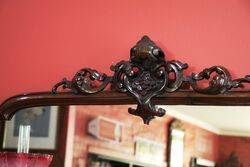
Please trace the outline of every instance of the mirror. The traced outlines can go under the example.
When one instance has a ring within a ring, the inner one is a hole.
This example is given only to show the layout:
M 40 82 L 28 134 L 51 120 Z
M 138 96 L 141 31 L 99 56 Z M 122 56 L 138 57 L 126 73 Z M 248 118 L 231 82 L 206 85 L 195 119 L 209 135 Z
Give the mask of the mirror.
M 221 166 L 222 167 L 234 164 L 248 166 L 250 162 L 248 156 L 248 151 L 250 148 L 250 106 L 208 106 L 186 105 L 160 105 L 167 111 L 166 116 L 157 118 L 148 125 L 143 124 L 140 117 L 133 116 L 128 114 L 127 108 L 134 105 L 73 105 L 69 106 L 48 106 L 27 108 L 20 111 L 15 115 L 11 121 L 7 121 L 1 132 L 2 141 L 1 145 L 3 150 L 8 150 L 15 151 L 17 146 L 18 132 L 19 125 L 31 125 L 30 152 L 41 152 L 53 154 L 55 157 L 52 166 L 95 167 L 162 167 L 166 166 L 177 167 Z

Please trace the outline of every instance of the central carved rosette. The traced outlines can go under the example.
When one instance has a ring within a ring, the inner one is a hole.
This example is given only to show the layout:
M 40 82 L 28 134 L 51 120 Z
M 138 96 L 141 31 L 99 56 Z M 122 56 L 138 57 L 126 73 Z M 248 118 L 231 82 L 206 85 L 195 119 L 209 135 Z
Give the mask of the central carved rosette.
M 161 79 L 154 77 L 153 75 L 151 76 L 150 72 L 147 71 L 143 71 L 139 76 L 135 78 L 131 78 L 130 81 L 131 86 L 133 90 L 133 91 L 137 91 L 139 95 L 143 96 L 141 97 L 145 96 L 152 91 L 156 90 L 162 87 L 164 83 L 165 82 Z
M 129 108 L 129 113 L 135 115 L 140 116 L 143 120 L 145 124 L 149 124 L 150 120 L 154 118 L 156 116 L 160 116 L 158 117 L 164 116 L 165 112 L 165 110 L 160 108 L 158 109 L 157 110 L 156 106 L 151 103 L 151 98 L 161 92 L 166 84 L 166 75 L 162 75 L 165 73 L 161 73 L 161 76 L 157 75 L 157 73 L 149 71 L 144 71 L 140 72 L 137 72 L 141 74 L 132 73 L 134 74 L 131 76 L 125 76 L 124 79 L 124 84 L 128 91 L 137 99 L 138 103 L 138 105 L 136 109 Z

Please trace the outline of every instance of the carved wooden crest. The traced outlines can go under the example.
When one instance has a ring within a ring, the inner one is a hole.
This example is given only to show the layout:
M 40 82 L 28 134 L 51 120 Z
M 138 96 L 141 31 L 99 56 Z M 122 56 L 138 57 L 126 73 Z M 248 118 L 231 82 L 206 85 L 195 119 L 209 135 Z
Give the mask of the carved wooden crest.
M 177 91 L 181 87 L 183 83 L 189 84 L 195 92 L 207 94 L 218 94 L 223 93 L 233 88 L 242 87 L 244 82 L 250 82 L 250 75 L 244 78 L 233 80 L 228 70 L 221 66 L 215 66 L 208 68 L 197 74 L 192 74 L 189 76 L 183 76 L 183 70 L 187 69 L 189 65 L 173 60 L 169 61 L 165 59 L 165 55 L 161 48 L 160 48 L 147 36 L 143 36 L 141 40 L 130 50 L 130 60 L 126 61 L 121 61 L 116 64 L 111 66 L 111 70 L 115 72 L 113 76 L 108 76 L 90 68 L 85 68 L 77 72 L 71 81 L 64 79 L 53 87 L 52 92 L 56 93 L 58 88 L 61 86 L 65 89 L 69 89 L 76 94 L 88 94 L 97 93 L 105 89 L 109 83 L 111 84 L 111 88 L 117 91 L 130 94 L 136 99 L 138 105 L 136 109 L 128 108 L 128 113 L 141 117 L 146 125 L 156 116 L 160 117 L 164 116 L 166 111 L 152 103 L 151 98 L 165 92 L 170 93 Z M 208 80 L 209 86 L 205 88 L 198 86 L 197 82 L 202 80 Z M 211 74 L 215 72 L 215 76 Z

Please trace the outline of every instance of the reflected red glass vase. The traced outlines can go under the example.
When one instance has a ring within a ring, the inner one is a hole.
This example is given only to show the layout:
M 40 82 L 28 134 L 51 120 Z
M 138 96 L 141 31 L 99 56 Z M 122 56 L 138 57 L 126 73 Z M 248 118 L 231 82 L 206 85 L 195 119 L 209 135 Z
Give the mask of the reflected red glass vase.
M 25 153 L 7 152 L 0 152 L 0 166 L 3 167 L 49 167 L 50 164 L 54 156 L 46 154 L 30 153 Z

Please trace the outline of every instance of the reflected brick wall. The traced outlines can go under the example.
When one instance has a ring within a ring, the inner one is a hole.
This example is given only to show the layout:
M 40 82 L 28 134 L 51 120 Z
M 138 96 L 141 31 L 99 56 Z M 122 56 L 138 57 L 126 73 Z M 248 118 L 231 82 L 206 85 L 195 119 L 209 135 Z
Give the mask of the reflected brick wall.
M 167 130 L 168 124 L 171 119 L 170 117 L 158 118 L 150 123 L 150 126 L 144 125 L 142 121 L 139 117 L 131 116 L 133 115 L 128 114 L 127 109 L 132 106 L 121 105 L 107 106 L 109 105 L 101 106 L 77 106 L 76 109 L 77 113 L 76 114 L 76 124 L 74 144 L 74 150 L 73 161 L 74 167 L 80 167 L 85 166 L 88 149 L 89 146 L 104 148 L 108 150 L 114 150 L 129 156 L 134 156 L 134 149 L 135 145 L 134 141 L 134 137 L 138 136 L 142 137 L 162 143 L 166 148 L 167 138 Z M 122 143 L 117 144 L 110 142 L 106 142 L 98 140 L 91 136 L 87 134 L 87 124 L 89 121 L 97 116 L 101 116 L 110 118 L 124 123 L 122 134 Z
M 76 120 L 75 124 L 76 126 L 74 140 L 74 150 L 73 161 L 74 167 L 80 167 L 85 166 L 88 149 L 89 146 L 104 148 L 108 150 L 114 150 L 126 155 L 133 156 L 135 152 L 135 148 L 134 137 L 139 136 L 165 144 L 166 150 L 165 157 L 167 157 L 167 146 L 168 126 L 172 119 L 171 117 L 158 118 L 151 122 L 150 126 L 144 125 L 139 117 L 132 116 L 126 112 L 129 106 L 123 105 L 118 105 L 110 106 L 106 105 L 104 106 L 77 106 Z M 220 162 L 226 159 L 232 151 L 235 151 L 238 156 L 241 163 L 246 167 L 250 166 L 249 149 L 250 151 L 250 138 L 242 137 L 220 136 L 196 126 L 185 122 L 183 122 L 183 127 L 185 130 L 184 167 L 189 167 L 189 162 L 191 157 L 198 157 L 218 162 Z M 122 132 L 122 142 L 118 144 L 111 143 L 98 140 L 87 134 L 87 125 L 90 120 L 100 115 L 106 117 L 122 122 L 124 124 Z
M 111 106 L 106 105 L 104 106 L 77 106 L 76 121 L 76 125 L 74 143 L 74 150 L 73 161 L 74 167 L 78 167 L 85 166 L 86 162 L 86 158 L 89 146 L 104 148 L 112 150 L 118 151 L 126 155 L 134 155 L 134 149 L 135 145 L 134 141 L 134 137 L 138 136 L 146 138 L 165 144 L 166 150 L 165 157 L 167 157 L 167 145 L 168 127 L 170 122 L 172 118 L 166 116 L 162 118 L 158 118 L 151 122 L 149 126 L 143 124 L 141 118 L 133 116 L 127 113 L 127 109 L 132 106 L 121 105 L 117 105 Z M 217 160 L 218 136 L 210 132 L 188 123 L 183 122 L 183 126 L 185 130 L 185 138 L 184 159 L 185 167 L 188 167 L 190 159 L 193 156 L 200 157 L 215 161 Z M 110 143 L 97 140 L 93 137 L 87 134 L 87 123 L 92 119 L 100 115 L 113 119 L 124 123 L 124 127 L 122 133 L 122 142 L 119 144 Z

